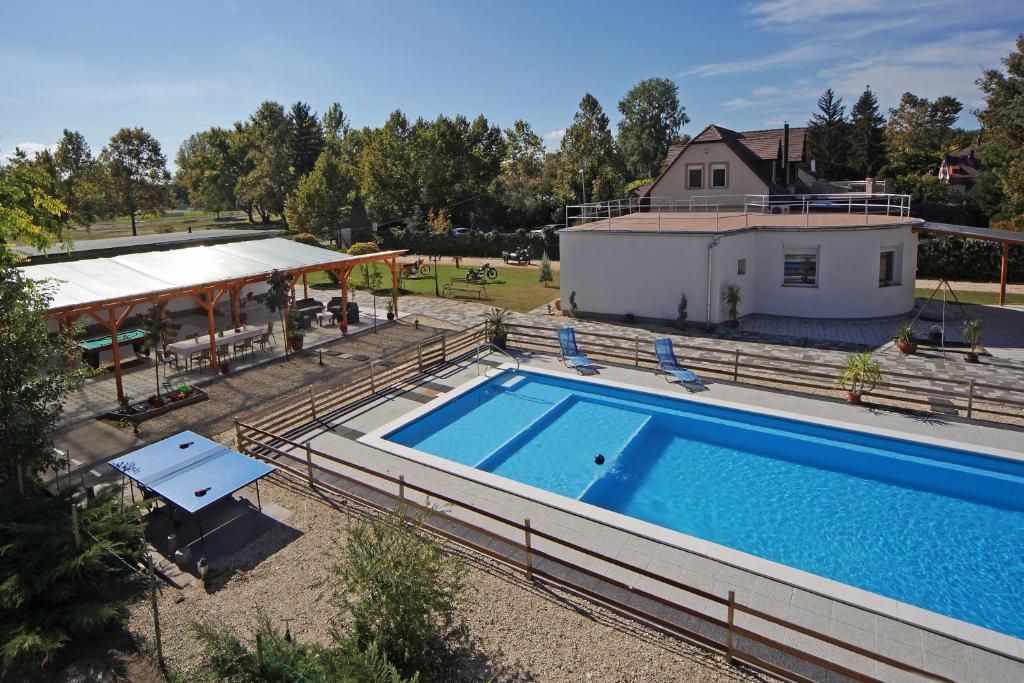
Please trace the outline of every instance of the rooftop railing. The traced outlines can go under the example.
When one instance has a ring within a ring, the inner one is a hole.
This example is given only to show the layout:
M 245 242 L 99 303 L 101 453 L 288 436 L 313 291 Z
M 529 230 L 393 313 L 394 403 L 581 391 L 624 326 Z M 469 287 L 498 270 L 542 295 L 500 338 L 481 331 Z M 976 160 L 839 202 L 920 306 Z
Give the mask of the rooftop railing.
M 806 226 L 812 225 L 811 214 L 848 214 L 851 223 L 858 222 L 861 215 L 864 223 L 869 223 L 872 216 L 910 217 L 911 195 L 847 192 L 822 194 L 760 195 L 704 195 L 681 199 L 662 197 L 632 198 L 566 206 L 566 228 L 590 223 L 594 229 L 601 229 L 603 222 L 608 229 L 615 229 L 615 219 L 635 214 L 651 214 L 642 217 L 644 226 L 655 230 L 678 229 L 679 221 L 694 220 L 693 229 L 732 230 L 759 224 L 750 217 L 769 216 L 803 215 Z M 662 216 L 671 217 L 670 224 L 663 224 Z M 800 221 L 788 220 L 785 225 L 799 225 Z M 695 221 L 702 221 L 708 225 L 700 226 Z

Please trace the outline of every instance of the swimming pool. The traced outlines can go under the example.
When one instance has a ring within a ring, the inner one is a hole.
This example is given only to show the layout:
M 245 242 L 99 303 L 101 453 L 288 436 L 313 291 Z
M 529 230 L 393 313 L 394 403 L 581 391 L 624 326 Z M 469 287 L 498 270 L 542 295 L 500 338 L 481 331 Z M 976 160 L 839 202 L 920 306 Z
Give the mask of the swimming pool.
M 477 386 L 382 436 L 388 441 L 570 498 L 1013 636 L 1024 637 L 1024 617 L 1019 596 L 1024 580 L 1024 462 L 753 412 L 525 371 L 506 372 Z

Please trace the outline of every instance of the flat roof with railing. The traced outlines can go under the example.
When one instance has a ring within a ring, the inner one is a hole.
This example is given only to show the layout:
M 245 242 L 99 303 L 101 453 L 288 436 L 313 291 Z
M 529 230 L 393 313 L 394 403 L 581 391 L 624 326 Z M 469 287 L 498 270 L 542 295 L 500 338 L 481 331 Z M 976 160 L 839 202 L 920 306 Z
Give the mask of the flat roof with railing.
M 910 216 L 910 195 L 843 193 L 837 194 L 696 196 L 685 200 L 651 197 L 566 206 L 566 231 L 601 231 L 687 233 L 719 233 L 760 227 L 795 228 L 829 228 L 902 225 L 921 222 Z

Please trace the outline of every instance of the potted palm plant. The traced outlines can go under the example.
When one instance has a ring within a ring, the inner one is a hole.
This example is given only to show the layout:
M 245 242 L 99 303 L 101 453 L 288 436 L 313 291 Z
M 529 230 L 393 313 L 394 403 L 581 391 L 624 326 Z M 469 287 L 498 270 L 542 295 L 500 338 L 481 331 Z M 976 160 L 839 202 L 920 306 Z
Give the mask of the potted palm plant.
M 387 305 L 387 309 L 386 316 L 389 321 L 393 321 L 395 319 L 394 306 L 393 300 L 389 299 Z
M 738 315 L 738 310 L 742 300 L 742 288 L 737 284 L 732 283 L 727 285 L 723 294 L 723 300 L 727 308 L 729 319 L 726 323 L 729 327 L 737 328 L 739 326 Z
M 913 329 L 909 326 L 905 326 L 900 328 L 895 339 L 895 344 L 901 353 L 909 355 L 914 353 L 917 349 L 918 345 L 914 335 Z
M 872 391 L 882 379 L 883 369 L 881 363 L 874 359 L 873 354 L 869 352 L 861 352 L 848 357 L 843 373 L 836 383 L 838 387 L 847 391 L 847 399 L 849 403 L 859 404 L 863 393 Z
M 983 321 L 979 318 L 965 322 L 962 328 L 962 336 L 965 342 L 970 345 L 970 349 L 965 356 L 965 361 L 973 363 L 979 362 L 978 350 L 981 346 L 983 334 Z
M 483 316 L 484 320 L 485 335 L 489 341 L 502 349 L 507 348 L 508 328 L 508 320 L 510 313 L 507 309 L 493 308 Z

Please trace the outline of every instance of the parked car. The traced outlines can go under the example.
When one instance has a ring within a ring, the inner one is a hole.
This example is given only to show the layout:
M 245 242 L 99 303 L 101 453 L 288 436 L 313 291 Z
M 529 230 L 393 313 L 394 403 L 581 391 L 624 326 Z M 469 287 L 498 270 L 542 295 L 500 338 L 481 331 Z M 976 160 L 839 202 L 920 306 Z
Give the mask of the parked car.
M 450 232 L 453 236 L 467 235 L 471 232 L 471 228 L 461 227 L 453 227 Z

